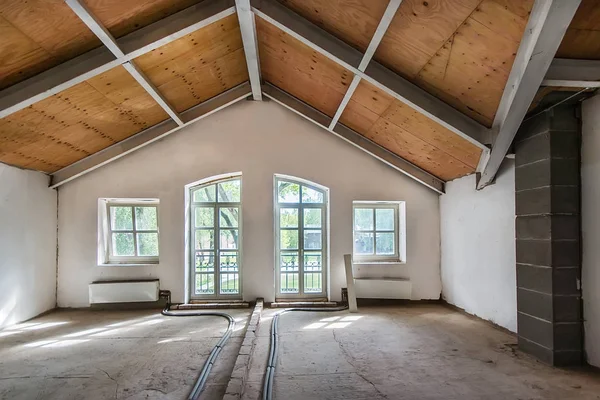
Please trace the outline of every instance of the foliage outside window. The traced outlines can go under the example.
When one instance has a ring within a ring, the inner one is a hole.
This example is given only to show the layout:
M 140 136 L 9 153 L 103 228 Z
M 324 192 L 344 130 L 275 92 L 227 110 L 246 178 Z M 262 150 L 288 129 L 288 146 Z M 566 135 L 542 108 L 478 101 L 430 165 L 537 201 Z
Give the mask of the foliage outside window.
M 158 210 L 156 203 L 149 203 L 129 204 L 118 202 L 107 202 L 108 230 L 108 263 L 157 263 L 159 255 Z
M 353 235 L 354 239 L 353 254 L 353 259 L 357 262 L 397 262 L 401 261 L 399 243 L 399 224 L 400 220 L 398 203 L 392 203 L 378 202 L 374 203 L 360 202 L 355 202 L 353 209 Z

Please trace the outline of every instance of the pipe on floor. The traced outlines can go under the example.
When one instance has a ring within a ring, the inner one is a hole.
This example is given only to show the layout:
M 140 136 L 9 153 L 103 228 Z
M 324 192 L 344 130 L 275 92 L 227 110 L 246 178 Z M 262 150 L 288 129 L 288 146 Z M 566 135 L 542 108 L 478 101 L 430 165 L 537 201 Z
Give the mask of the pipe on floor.
M 203 389 L 212 368 L 214 364 L 225 344 L 233 332 L 235 325 L 235 319 L 230 315 L 226 313 L 210 311 L 204 312 L 174 312 L 170 310 L 170 301 L 168 301 L 162 312 L 162 315 L 173 317 L 188 317 L 217 316 L 227 319 L 229 323 L 227 330 L 213 349 L 205 362 L 192 390 L 188 396 L 188 400 L 197 400 L 199 397 Z
M 346 306 L 333 308 L 295 308 L 285 309 L 278 313 L 273 317 L 271 327 L 270 342 L 269 357 L 266 369 L 265 378 L 263 386 L 263 393 L 262 400 L 272 400 L 273 396 L 273 387 L 278 347 L 278 325 L 279 317 L 284 314 L 290 312 L 302 311 L 303 312 L 328 312 L 343 311 L 348 309 L 347 304 Z

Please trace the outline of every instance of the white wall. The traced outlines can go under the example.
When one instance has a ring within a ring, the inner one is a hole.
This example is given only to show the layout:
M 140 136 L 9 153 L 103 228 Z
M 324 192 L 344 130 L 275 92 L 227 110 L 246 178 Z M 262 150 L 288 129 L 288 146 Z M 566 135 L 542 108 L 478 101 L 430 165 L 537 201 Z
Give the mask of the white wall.
M 441 217 L 441 247 L 442 295 L 447 302 L 481 318 L 491 321 L 514 332 L 517 328 L 515 236 L 515 205 L 514 160 L 505 160 L 494 184 L 481 191 L 475 189 L 475 174 L 447 183 L 445 195 L 440 199 Z
M 21 170 L 0 163 L 0 327 L 13 324 L 33 317 L 56 306 L 56 241 L 57 217 L 56 191 L 48 188 L 49 177 L 41 173 Z
M 582 119 L 583 123 L 582 132 L 582 168 L 581 172 L 582 188 L 582 280 L 585 343 L 585 347 L 588 363 L 600 367 L 600 230 L 600 214 L 599 210 L 600 198 L 600 96 L 596 96 L 583 102 Z
M 439 195 L 273 102 L 240 102 L 162 140 L 60 187 L 59 238 L 59 305 L 65 307 L 88 306 L 88 283 L 99 279 L 155 277 L 161 279 L 161 287 L 172 291 L 174 301 L 182 301 L 184 297 L 184 185 L 207 177 L 238 171 L 243 172 L 243 293 L 246 301 L 261 296 L 270 301 L 274 300 L 273 175 L 277 173 L 296 176 L 330 188 L 331 219 L 330 230 L 331 299 L 340 300 L 340 287 L 345 287 L 343 254 L 352 252 L 352 200 L 405 200 L 407 207 L 407 263 L 360 271 L 362 275 L 410 278 L 413 284 L 412 298 L 417 299 L 438 299 L 441 291 L 440 270 Z M 97 237 L 97 200 L 103 197 L 160 198 L 160 265 L 145 267 L 104 267 L 96 265 Z

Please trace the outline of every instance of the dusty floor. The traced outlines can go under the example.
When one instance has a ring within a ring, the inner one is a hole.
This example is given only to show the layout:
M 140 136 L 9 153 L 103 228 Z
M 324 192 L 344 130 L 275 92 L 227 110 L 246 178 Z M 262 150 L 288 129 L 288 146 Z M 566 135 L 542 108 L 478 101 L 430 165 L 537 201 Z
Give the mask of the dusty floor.
M 515 350 L 516 337 L 475 318 L 464 315 L 441 305 L 411 305 L 401 307 L 361 308 L 358 315 L 346 312 L 326 313 L 290 313 L 281 317 L 279 328 L 281 340 L 274 387 L 274 400 L 339 399 L 600 399 L 600 373 L 585 369 L 573 370 L 561 370 L 550 368 Z M 267 356 L 270 317 L 275 310 L 266 310 L 261 321 L 258 343 L 252 362 L 252 368 L 244 398 L 257 400 Z
M 0 331 L 0 399 L 66 399 L 70 400 L 123 399 L 186 399 L 206 358 L 227 327 L 228 321 L 219 317 L 183 318 L 165 317 L 154 311 L 59 311 Z M 210 376 L 202 396 L 203 399 L 222 399 L 240 346 L 245 325 L 251 310 L 227 310 L 238 321 L 235 332 L 228 342 Z

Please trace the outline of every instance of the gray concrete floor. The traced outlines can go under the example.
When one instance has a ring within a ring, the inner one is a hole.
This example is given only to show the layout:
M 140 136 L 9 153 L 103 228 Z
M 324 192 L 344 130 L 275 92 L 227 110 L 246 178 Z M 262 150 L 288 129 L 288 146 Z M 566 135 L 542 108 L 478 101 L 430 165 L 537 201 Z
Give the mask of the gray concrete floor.
M 0 399 L 86 399 L 186 399 L 208 355 L 227 328 L 227 321 L 219 317 L 183 318 L 165 317 L 155 310 L 146 311 L 59 311 L 0 331 Z M 243 337 L 244 328 L 251 310 L 226 310 L 238 321 L 236 329 L 214 367 L 201 398 L 222 399 Z
M 583 368 L 570 370 L 555 369 L 542 364 L 516 350 L 516 337 L 485 322 L 437 304 L 421 304 L 393 307 L 378 307 L 360 308 L 358 315 L 346 312 L 324 313 L 289 313 L 279 319 L 280 345 L 274 388 L 274 400 L 340 399 L 600 399 L 600 373 Z M 254 400 L 258 398 L 267 357 L 269 327 L 272 314 L 278 310 L 265 310 L 258 333 L 256 350 L 251 363 L 251 371 L 244 395 L 244 400 Z

